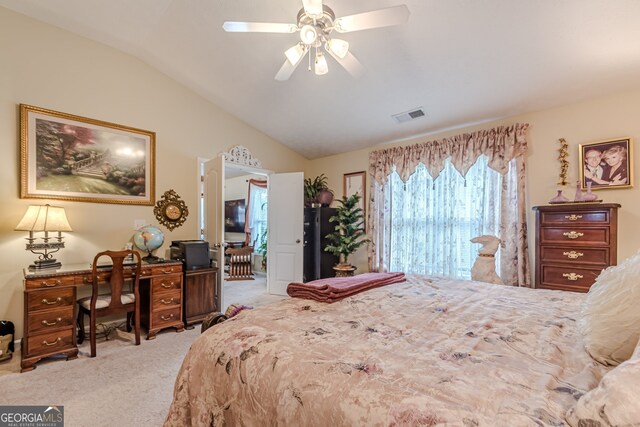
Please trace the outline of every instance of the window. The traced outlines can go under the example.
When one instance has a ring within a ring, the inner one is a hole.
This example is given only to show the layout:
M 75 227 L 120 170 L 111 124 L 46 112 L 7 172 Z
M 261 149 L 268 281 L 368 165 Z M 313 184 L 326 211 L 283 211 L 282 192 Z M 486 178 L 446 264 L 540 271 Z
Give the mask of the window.
M 249 185 L 250 190 L 248 220 L 248 227 L 251 237 L 250 245 L 257 249 L 262 243 L 266 241 L 267 221 L 267 188 L 258 187 L 257 185 Z
M 502 175 L 487 166 L 487 157 L 480 156 L 464 179 L 447 158 L 444 169 L 435 181 L 429 175 L 425 166 L 421 164 L 404 184 L 396 172 L 392 173 L 389 181 L 390 189 L 391 224 L 390 249 L 390 271 L 402 271 L 408 273 L 439 275 L 470 280 L 472 266 L 475 261 L 479 246 L 470 242 L 473 237 L 488 234 L 499 236 L 500 226 L 500 199 L 502 187 Z M 500 265 L 497 259 L 496 267 Z

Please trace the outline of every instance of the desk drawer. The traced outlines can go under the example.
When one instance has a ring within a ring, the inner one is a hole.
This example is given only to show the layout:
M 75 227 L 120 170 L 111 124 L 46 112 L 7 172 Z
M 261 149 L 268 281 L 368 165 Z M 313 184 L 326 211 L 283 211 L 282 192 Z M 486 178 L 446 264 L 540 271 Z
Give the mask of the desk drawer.
M 609 247 L 556 247 L 540 246 L 540 262 L 545 263 L 563 263 L 581 265 L 586 265 L 599 266 L 603 268 L 609 265 Z
M 170 291 L 177 289 L 181 289 L 182 275 L 177 274 L 175 275 L 170 275 L 158 277 L 151 278 L 152 290 L 153 294 Z
M 55 277 L 39 279 L 31 279 L 25 280 L 25 285 L 26 289 L 44 289 L 57 287 L 74 285 L 74 277 L 70 276 L 65 277 Z
M 69 306 L 73 307 L 75 303 L 75 287 L 65 287 L 67 288 L 51 289 L 27 292 L 27 297 L 28 301 L 27 303 L 29 312 L 44 310 Z
M 563 226 L 571 226 L 572 224 L 581 225 L 607 225 L 610 221 L 610 217 L 608 209 L 601 211 L 597 211 L 585 212 L 581 211 L 571 212 L 541 212 L 541 221 L 542 225 Z
M 179 322 L 181 323 L 181 316 L 180 307 L 176 307 L 171 309 L 158 311 L 152 313 L 152 323 L 154 328 L 159 329 L 163 328 L 165 325 L 172 324 Z
M 155 276 L 160 276 L 172 274 L 181 273 L 182 271 L 182 265 L 172 265 L 170 266 L 154 267 L 150 270 L 152 270 L 152 275 Z
M 176 307 L 180 307 L 181 303 L 182 293 L 180 289 L 175 289 L 175 290 L 163 292 L 154 293 L 153 296 L 152 307 L 152 311 L 165 310 Z
M 74 348 L 73 337 L 74 328 L 66 328 L 68 329 L 53 332 L 35 335 L 28 338 L 28 351 L 31 356 L 40 354 L 60 352 L 64 350 Z
M 42 331 L 46 331 L 66 327 L 73 326 L 75 322 L 74 313 L 74 307 L 72 306 L 67 307 L 67 308 L 37 312 L 28 315 L 28 329 L 29 333 L 34 333 Z
M 76 276 L 76 280 L 75 285 L 92 285 L 92 274 L 85 274 L 87 275 Z M 102 272 L 97 274 L 98 283 L 105 283 L 109 280 L 111 276 L 111 272 Z
M 540 244 L 545 244 L 582 245 L 593 245 L 608 246 L 610 243 L 610 231 L 608 227 L 591 228 L 569 227 L 557 227 L 555 228 L 541 227 L 540 232 Z

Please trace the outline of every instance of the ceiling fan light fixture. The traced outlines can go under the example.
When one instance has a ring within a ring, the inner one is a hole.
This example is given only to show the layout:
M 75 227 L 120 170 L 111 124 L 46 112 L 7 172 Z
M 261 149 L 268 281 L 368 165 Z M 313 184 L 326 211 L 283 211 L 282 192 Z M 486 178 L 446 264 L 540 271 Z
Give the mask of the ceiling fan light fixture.
M 323 53 L 319 51 L 316 55 L 315 62 L 315 74 L 318 75 L 323 75 L 328 73 L 328 65 L 325 57 Z
M 317 39 L 318 35 L 316 28 L 313 26 L 308 24 L 303 26 L 300 30 L 300 37 L 302 42 L 308 45 L 314 44 Z
M 285 55 L 287 59 L 293 66 L 297 65 L 307 52 L 307 48 L 303 43 L 298 43 L 285 51 Z
M 327 49 L 336 56 L 342 59 L 346 56 L 349 50 L 349 44 L 347 41 L 340 39 L 329 39 L 326 45 Z

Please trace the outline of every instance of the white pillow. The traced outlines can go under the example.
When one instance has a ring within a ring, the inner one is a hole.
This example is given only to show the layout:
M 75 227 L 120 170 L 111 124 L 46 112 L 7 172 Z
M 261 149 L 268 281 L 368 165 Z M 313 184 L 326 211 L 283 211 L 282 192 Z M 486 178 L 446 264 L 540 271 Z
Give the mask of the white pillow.
M 607 373 L 596 388 L 588 392 L 579 399 L 575 407 L 569 410 L 566 415 L 566 419 L 570 426 L 574 427 L 591 426 L 640 426 L 640 400 L 637 395 L 640 388 L 640 341 L 635 352 L 630 360 L 623 363 Z
M 586 349 L 595 360 L 608 365 L 617 365 L 630 358 L 640 337 L 640 251 L 617 266 L 609 267 L 600 274 L 591 288 L 582 307 L 581 316 L 578 322 L 578 327 L 582 334 Z

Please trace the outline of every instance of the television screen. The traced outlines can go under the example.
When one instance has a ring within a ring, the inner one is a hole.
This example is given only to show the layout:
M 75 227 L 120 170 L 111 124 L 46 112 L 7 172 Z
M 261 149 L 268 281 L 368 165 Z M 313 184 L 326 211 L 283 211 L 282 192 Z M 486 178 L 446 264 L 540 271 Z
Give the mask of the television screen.
M 237 200 L 233 200 L 225 201 L 225 232 L 245 232 L 245 199 L 239 199 Z

